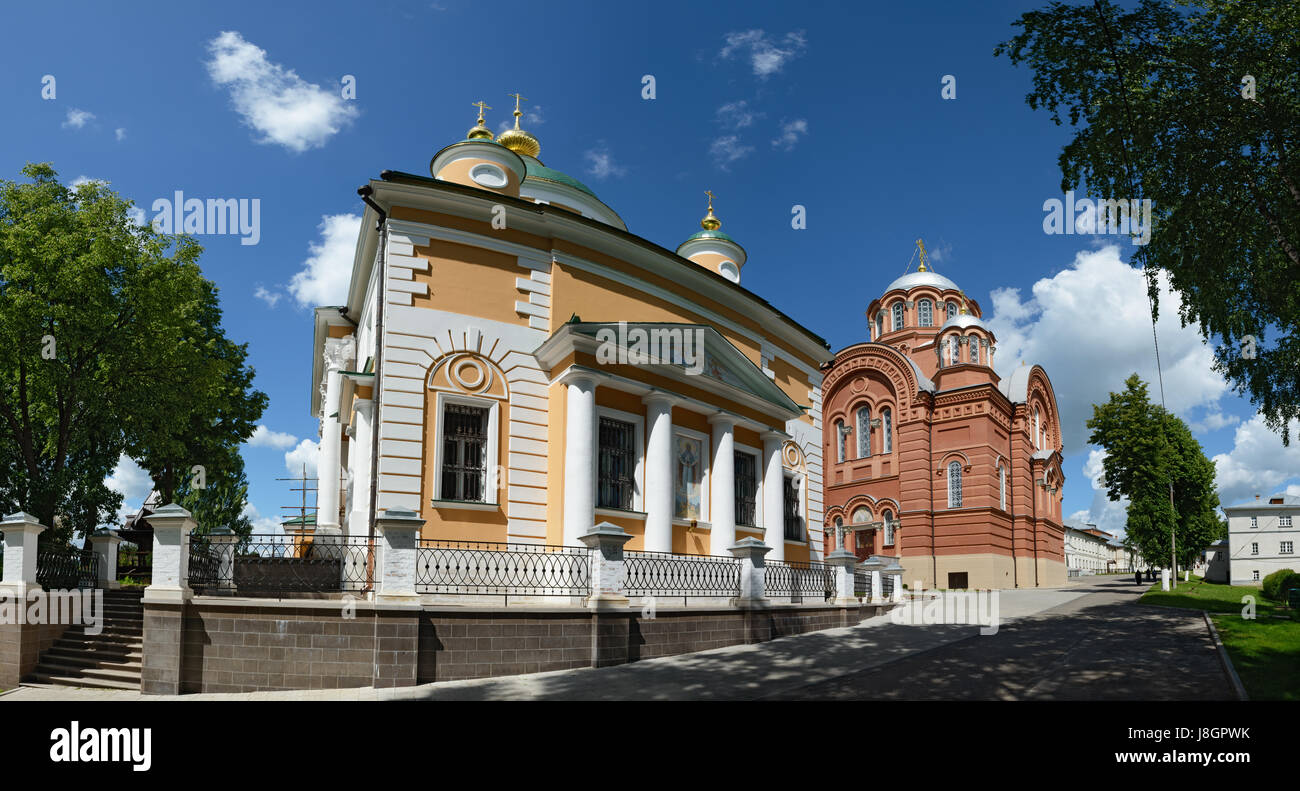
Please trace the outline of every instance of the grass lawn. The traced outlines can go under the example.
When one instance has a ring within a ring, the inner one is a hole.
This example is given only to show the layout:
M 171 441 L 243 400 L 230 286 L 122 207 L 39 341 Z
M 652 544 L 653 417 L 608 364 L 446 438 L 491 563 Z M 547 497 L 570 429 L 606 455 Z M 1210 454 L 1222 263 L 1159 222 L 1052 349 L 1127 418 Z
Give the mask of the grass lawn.
M 1285 609 L 1281 604 L 1265 598 L 1260 588 L 1209 583 L 1194 577 L 1190 582 L 1180 583 L 1170 592 L 1162 592 L 1156 584 L 1139 600 L 1145 604 L 1205 610 L 1209 612 L 1239 676 L 1252 700 L 1300 700 L 1300 622 L 1295 611 Z M 1242 596 L 1254 596 L 1256 617 L 1251 621 L 1243 617 Z

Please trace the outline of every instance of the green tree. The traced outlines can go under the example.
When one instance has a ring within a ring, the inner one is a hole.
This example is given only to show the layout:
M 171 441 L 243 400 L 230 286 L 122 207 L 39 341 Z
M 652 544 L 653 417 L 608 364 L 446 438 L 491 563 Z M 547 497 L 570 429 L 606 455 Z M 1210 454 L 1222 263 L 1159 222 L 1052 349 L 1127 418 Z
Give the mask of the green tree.
M 1183 421 L 1149 400 L 1147 385 L 1135 374 L 1127 378 L 1123 392 L 1111 393 L 1106 404 L 1094 405 L 1093 417 L 1088 421 L 1089 442 L 1106 449 L 1103 465 L 1107 494 L 1111 500 L 1128 499 L 1126 539 L 1150 564 L 1165 565 L 1171 556 L 1171 540 L 1175 541 L 1179 566 L 1189 565 L 1198 553 L 1225 533 L 1217 512 L 1219 500 L 1215 486 L 1215 467 Z
M 216 468 L 217 475 L 209 478 L 203 488 L 196 488 L 192 477 L 183 481 L 177 488 L 175 501 L 191 513 L 198 525 L 194 532 L 200 535 L 207 535 L 214 527 L 225 526 L 243 538 L 251 534 L 253 525 L 243 511 L 247 502 L 248 484 L 244 471 L 242 460 L 237 454 L 230 454 L 229 466 Z
M 10 510 L 25 509 L 51 528 L 50 537 L 64 540 L 113 520 L 122 498 L 103 484 L 124 451 L 143 461 L 156 481 L 164 481 L 183 448 L 193 454 L 183 470 L 204 462 L 200 452 L 248 437 L 266 399 L 248 387 L 253 373 L 243 365 L 244 349 L 224 339 L 213 285 L 203 277 L 197 261 L 202 249 L 189 238 L 163 236 L 130 220 L 130 205 L 98 181 L 67 189 L 49 164 L 29 164 L 23 171 L 30 183 L 0 182 L 0 493 Z
M 1158 311 L 1155 274 L 1163 268 L 1182 300 L 1181 320 L 1198 322 L 1207 341 L 1215 344 L 1215 367 L 1260 409 L 1269 427 L 1289 442 L 1288 421 L 1300 415 L 1300 129 L 1300 3 L 1295 0 L 1204 0 L 1196 4 L 1143 0 L 1127 11 L 1107 0 L 1080 5 L 1053 4 L 1025 13 L 1013 24 L 1022 31 L 996 47 L 994 52 L 1033 69 L 1033 89 L 1025 99 L 1032 109 L 1046 109 L 1057 126 L 1067 118 L 1075 134 L 1059 156 L 1063 191 L 1083 185 L 1094 198 L 1151 199 L 1155 229 L 1148 245 L 1134 249 L 1147 274 L 1154 312 Z

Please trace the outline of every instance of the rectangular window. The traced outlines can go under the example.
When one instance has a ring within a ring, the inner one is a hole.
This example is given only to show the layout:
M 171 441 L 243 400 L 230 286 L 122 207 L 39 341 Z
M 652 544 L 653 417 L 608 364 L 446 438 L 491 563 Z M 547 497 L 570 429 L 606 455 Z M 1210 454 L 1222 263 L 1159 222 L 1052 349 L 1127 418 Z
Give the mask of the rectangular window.
M 1282 515 L 1279 519 L 1279 527 L 1284 528 L 1288 528 L 1292 527 L 1292 517 L 1289 515 Z
M 464 404 L 447 403 L 443 415 L 443 448 L 441 478 L 441 499 L 450 500 L 485 502 L 486 476 L 488 409 Z
M 1293 554 L 1293 541 L 1282 541 L 1280 544 L 1280 554 Z
M 1259 555 L 1259 547 L 1258 543 L 1251 543 L 1251 555 Z
M 1253 515 L 1250 519 L 1250 528 L 1254 529 L 1258 527 L 1258 518 Z
M 803 534 L 800 515 L 800 504 L 798 491 L 794 484 L 794 479 L 790 476 L 783 476 L 783 492 L 784 536 L 786 540 L 803 541 Z
M 1252 572 L 1252 581 L 1260 581 L 1260 573 L 1257 569 Z
M 734 455 L 735 493 L 735 517 L 737 525 L 756 526 L 757 458 L 752 454 L 738 451 Z
M 635 441 L 635 428 L 633 424 L 601 416 L 599 421 L 598 444 L 598 470 L 597 507 L 632 510 L 636 454 Z
M 702 489 L 704 465 L 704 452 L 702 440 L 677 434 L 674 439 L 675 490 L 674 497 L 674 517 L 678 519 L 691 520 L 702 520 Z

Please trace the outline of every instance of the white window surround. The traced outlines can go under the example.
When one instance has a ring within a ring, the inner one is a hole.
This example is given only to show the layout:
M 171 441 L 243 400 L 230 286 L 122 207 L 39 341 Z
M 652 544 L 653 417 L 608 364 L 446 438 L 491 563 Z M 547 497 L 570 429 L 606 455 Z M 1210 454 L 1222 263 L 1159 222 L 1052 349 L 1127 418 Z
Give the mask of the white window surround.
M 755 504 L 756 524 L 752 526 L 737 524 L 738 529 L 750 528 L 757 529 L 765 529 L 763 509 L 763 480 L 765 476 L 765 468 L 763 464 L 763 455 L 761 449 L 733 441 L 734 452 L 748 454 L 754 457 L 755 467 Z
M 729 280 L 736 283 L 740 283 L 740 270 L 733 261 L 725 260 L 719 263 L 719 270 L 720 274 Z
M 643 496 L 645 464 L 645 420 L 643 416 L 597 405 L 595 411 L 596 426 L 593 431 L 594 446 L 591 453 L 593 473 L 593 498 L 598 498 L 599 490 L 599 421 L 604 417 L 632 424 L 634 428 L 634 449 L 636 456 L 634 479 L 632 512 L 644 512 Z M 602 509 L 615 514 L 627 513 L 617 509 Z
M 484 187 L 495 189 L 500 189 L 506 187 L 508 183 L 508 178 L 504 170 L 496 164 L 484 162 L 473 166 L 469 172 L 470 178 L 476 183 Z
M 698 440 L 702 443 L 701 448 L 700 513 L 701 518 L 696 520 L 702 528 L 711 525 L 710 499 L 711 483 L 710 475 L 711 471 L 711 458 L 712 452 L 711 437 L 707 434 L 673 425 L 673 437 L 682 436 Z M 677 473 L 676 441 L 672 443 L 674 478 L 673 485 L 674 504 L 676 497 Z M 673 516 L 674 524 L 689 524 L 690 520 Z
M 432 488 L 432 499 L 438 502 L 436 507 L 461 507 L 485 510 L 500 510 L 500 490 L 508 483 L 504 478 L 498 479 L 498 456 L 500 444 L 500 400 L 438 391 L 435 400 L 434 462 Z M 460 404 L 488 409 L 487 440 L 485 458 L 485 497 L 492 497 L 491 501 L 450 501 L 442 499 L 441 487 L 442 477 L 443 431 L 446 404 Z

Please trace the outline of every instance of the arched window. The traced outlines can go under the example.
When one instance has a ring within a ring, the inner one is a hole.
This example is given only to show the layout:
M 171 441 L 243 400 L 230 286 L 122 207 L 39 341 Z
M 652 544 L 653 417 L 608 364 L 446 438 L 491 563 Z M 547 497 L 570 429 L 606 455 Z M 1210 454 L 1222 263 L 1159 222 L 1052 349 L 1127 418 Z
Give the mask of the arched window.
M 1007 481 L 1006 469 L 1004 464 L 999 463 L 998 471 L 999 475 L 1000 495 L 1000 508 L 1005 511 L 1006 509 Z
M 946 318 L 950 319 L 956 315 L 957 315 L 958 307 L 955 302 L 950 301 L 946 303 Z
M 835 534 L 833 540 L 833 547 L 839 549 L 843 549 L 843 519 L 838 517 L 835 520 Z
M 846 461 L 846 449 L 847 437 L 849 430 L 842 421 L 836 421 L 835 425 L 837 444 L 837 458 L 838 462 L 842 462 Z
M 929 327 L 933 325 L 933 302 L 928 299 L 923 299 L 919 301 L 919 326 L 924 327 Z
M 949 356 L 949 364 L 954 365 L 961 364 L 958 339 L 958 335 L 951 335 L 948 340 Z
M 882 429 L 881 434 L 882 439 L 881 446 L 882 453 L 892 453 L 892 411 L 886 407 L 881 410 Z
M 892 310 L 892 331 L 897 331 L 903 329 L 904 323 L 904 307 L 902 301 L 893 303 Z
M 869 523 L 872 519 L 871 511 L 866 506 L 861 506 L 854 510 L 851 519 L 852 523 L 857 524 Z
M 876 339 L 878 340 L 884 333 L 884 311 L 878 311 L 875 318 L 875 325 Z
M 858 409 L 856 415 L 857 444 L 858 448 L 857 453 L 857 458 L 865 458 L 871 455 L 870 444 L 870 413 L 868 407 L 864 406 Z
M 893 515 L 891 511 L 887 510 L 882 513 L 882 520 L 884 523 L 884 531 L 883 546 L 890 546 L 894 544 L 894 538 Z
M 962 506 L 962 470 L 960 462 L 954 460 L 948 464 L 948 508 L 958 508 Z
M 1040 417 L 1040 413 L 1038 407 L 1035 407 L 1034 414 L 1034 436 L 1035 448 L 1041 449 L 1042 445 L 1042 437 Z
M 969 337 L 970 361 L 975 364 L 980 364 L 980 345 L 979 338 L 973 335 Z

